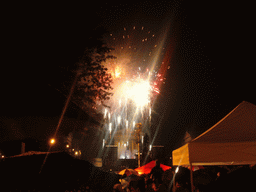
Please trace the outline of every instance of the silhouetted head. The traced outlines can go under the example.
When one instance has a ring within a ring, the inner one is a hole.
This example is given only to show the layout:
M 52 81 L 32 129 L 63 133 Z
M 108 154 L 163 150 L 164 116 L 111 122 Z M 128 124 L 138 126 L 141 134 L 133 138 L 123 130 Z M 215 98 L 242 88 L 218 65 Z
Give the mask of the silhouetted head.
M 125 171 L 125 175 L 128 176 L 130 175 L 130 172 L 127 168 Z
M 157 158 L 155 161 L 155 166 L 161 167 L 160 166 L 160 162 Z

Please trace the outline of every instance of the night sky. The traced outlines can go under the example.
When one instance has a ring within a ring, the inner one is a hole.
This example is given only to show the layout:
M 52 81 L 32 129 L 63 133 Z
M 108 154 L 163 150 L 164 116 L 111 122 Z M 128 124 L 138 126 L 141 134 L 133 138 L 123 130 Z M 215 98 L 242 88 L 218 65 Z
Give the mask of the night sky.
M 3 32 L 1 38 L 2 55 L 1 60 L 1 119 L 10 118 L 19 118 L 29 116 L 36 116 L 59 117 L 65 101 L 65 97 L 60 89 L 62 82 L 71 82 L 72 78 L 66 71 L 76 62 L 86 46 L 87 40 L 93 33 L 93 29 L 103 27 L 109 31 L 113 31 L 137 24 L 160 30 L 166 25 L 170 26 L 170 37 L 167 43 L 175 43 L 175 48 L 170 60 L 170 69 L 166 74 L 166 82 L 161 88 L 161 93 L 155 102 L 153 118 L 157 121 L 153 130 L 159 130 L 154 144 L 165 145 L 171 151 L 180 146 L 187 130 L 194 138 L 211 127 L 244 100 L 256 104 L 255 81 L 255 33 L 254 22 L 255 14 L 252 4 L 246 4 L 241 2 L 224 3 L 220 1 L 162 1 L 148 2 L 144 1 L 139 3 L 123 2 L 109 3 L 93 2 L 89 4 L 77 5 L 63 4 L 5 5 L 1 26 Z M 13 134 L 21 133 L 17 138 L 38 137 L 30 133 L 26 133 L 25 128 L 14 128 L 8 132 L 8 137 L 3 137 L 3 131 L 1 131 L 1 141 L 17 139 Z M 71 117 L 76 118 L 76 111 L 69 112 Z

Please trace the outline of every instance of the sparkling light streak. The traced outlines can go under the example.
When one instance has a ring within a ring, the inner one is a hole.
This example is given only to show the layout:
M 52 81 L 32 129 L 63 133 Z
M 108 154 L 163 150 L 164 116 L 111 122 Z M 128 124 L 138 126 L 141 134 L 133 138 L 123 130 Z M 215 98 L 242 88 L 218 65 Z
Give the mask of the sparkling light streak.
M 111 134 L 112 128 L 112 123 L 109 123 L 109 131 Z
M 108 111 L 105 107 L 104 112 L 104 117 L 105 119 Z
M 118 116 L 117 120 L 118 122 L 118 126 L 120 124 L 121 120 L 121 116 Z

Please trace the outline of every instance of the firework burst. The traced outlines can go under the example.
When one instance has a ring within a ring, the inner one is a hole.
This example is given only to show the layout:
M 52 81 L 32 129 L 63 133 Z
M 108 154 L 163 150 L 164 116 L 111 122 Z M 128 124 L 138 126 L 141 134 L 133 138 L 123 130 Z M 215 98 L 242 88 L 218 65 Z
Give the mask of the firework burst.
M 125 27 L 117 33 L 112 33 L 105 37 L 108 46 L 115 49 L 110 53 L 117 58 L 116 59 L 110 60 L 104 64 L 110 72 L 113 78 L 113 96 L 108 104 L 111 107 L 102 109 L 104 114 L 106 135 L 104 142 L 108 139 L 110 143 L 114 138 L 114 142 L 118 147 L 118 154 L 119 158 L 135 158 L 136 149 L 135 148 L 135 140 L 133 132 L 137 123 L 142 123 L 142 131 L 141 135 L 149 131 L 151 124 L 151 117 L 152 105 L 156 95 L 160 93 L 159 88 L 162 82 L 163 84 L 165 79 L 162 74 L 158 72 L 162 64 L 162 57 L 164 54 L 165 48 L 162 42 L 154 32 L 142 26 L 141 27 L 133 26 L 129 28 Z

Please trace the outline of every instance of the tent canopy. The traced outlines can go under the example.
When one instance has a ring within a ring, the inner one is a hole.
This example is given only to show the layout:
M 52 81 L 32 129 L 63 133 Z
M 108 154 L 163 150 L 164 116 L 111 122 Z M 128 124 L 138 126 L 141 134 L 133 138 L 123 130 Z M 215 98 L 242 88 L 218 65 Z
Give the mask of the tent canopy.
M 138 174 L 138 172 L 136 170 L 132 169 L 124 169 L 118 172 L 120 173 L 117 174 L 121 175 L 124 175 L 126 170 L 128 170 L 129 174 L 139 175 Z
M 155 161 L 152 161 L 147 164 L 143 166 L 139 167 L 135 169 L 140 175 L 143 174 L 149 174 L 151 171 L 154 166 L 155 168 Z M 165 171 L 171 168 L 170 166 L 165 166 L 167 165 L 160 164 L 160 166 L 163 170 L 164 171 Z
M 183 146 L 173 151 L 173 165 L 224 165 L 247 164 L 256 164 L 256 106 L 248 102 L 243 101 L 234 109 L 227 115 L 212 127 L 208 130 L 190 142 Z

